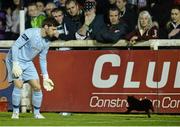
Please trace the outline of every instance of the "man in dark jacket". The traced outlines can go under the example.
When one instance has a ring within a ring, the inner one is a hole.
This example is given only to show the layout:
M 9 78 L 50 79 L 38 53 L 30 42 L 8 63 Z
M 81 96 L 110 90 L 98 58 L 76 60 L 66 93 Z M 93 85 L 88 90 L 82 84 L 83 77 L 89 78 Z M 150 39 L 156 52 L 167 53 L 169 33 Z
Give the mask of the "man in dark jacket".
M 137 20 L 137 16 L 138 17 L 136 12 L 132 9 L 127 6 L 127 0 L 116 0 L 116 5 L 120 10 L 120 15 L 121 19 L 122 19 L 127 23 L 129 31 L 128 29 L 128 32 L 130 32 L 135 29 L 136 24 Z
M 65 4 L 66 8 L 67 16 L 64 17 L 66 18 L 65 23 L 66 21 L 68 25 L 69 23 L 70 28 L 69 26 L 70 29 L 69 29 L 71 33 L 75 34 L 75 32 L 77 32 L 83 24 L 84 22 L 84 15 L 83 11 L 80 7 L 78 2 L 76 1 L 78 0 L 67 0 Z
M 111 7 L 108 12 L 109 24 L 103 28 L 102 29 L 96 37 L 96 40 L 103 43 L 115 43 L 120 39 L 124 39 L 124 38 L 128 31 L 128 27 L 127 24 L 125 24 L 122 20 L 118 20 L 121 19 L 118 17 L 120 17 L 119 13 L 120 13 L 119 9 L 115 6 L 113 7 Z
M 85 19 L 84 23 L 81 28 L 77 31 L 75 35 L 76 37 L 76 39 L 80 40 L 84 40 L 88 39 L 95 40 L 96 38 L 96 36 L 101 30 L 105 25 L 104 21 L 104 17 L 101 15 L 96 15 L 96 4 L 95 0 L 86 0 L 85 4 L 84 5 L 84 13 Z

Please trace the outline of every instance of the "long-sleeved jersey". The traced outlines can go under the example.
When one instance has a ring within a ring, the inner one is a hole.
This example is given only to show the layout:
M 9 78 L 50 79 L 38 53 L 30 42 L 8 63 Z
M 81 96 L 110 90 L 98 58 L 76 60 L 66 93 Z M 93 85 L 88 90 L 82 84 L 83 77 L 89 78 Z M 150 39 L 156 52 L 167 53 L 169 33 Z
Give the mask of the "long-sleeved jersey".
M 8 56 L 8 59 L 14 62 L 19 62 L 19 64 L 32 61 L 39 53 L 40 65 L 43 76 L 44 74 L 48 74 L 47 71 L 47 64 L 46 57 L 49 47 L 49 41 L 41 36 L 41 29 L 39 28 L 32 28 L 25 30 L 25 31 L 15 42 L 12 46 L 12 47 L 9 52 L 7 58 Z

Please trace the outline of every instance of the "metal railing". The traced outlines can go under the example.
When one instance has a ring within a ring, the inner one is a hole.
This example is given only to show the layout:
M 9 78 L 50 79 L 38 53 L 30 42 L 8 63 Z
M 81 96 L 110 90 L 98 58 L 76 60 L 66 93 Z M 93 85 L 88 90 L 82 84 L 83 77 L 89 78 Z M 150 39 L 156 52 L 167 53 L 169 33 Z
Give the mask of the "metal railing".
M 129 46 L 127 41 L 125 40 L 121 40 L 114 44 L 108 43 L 100 43 L 94 40 L 75 40 L 67 41 L 57 40 L 59 41 L 54 41 L 50 43 L 50 47 L 54 48 L 67 47 L 125 47 Z M 153 40 L 138 42 L 130 47 L 148 47 L 155 50 L 159 50 L 157 49 L 162 46 L 165 47 L 176 46 L 180 46 L 180 39 L 153 39 Z M 4 40 L 0 41 L 0 48 L 10 48 L 14 42 L 13 40 Z

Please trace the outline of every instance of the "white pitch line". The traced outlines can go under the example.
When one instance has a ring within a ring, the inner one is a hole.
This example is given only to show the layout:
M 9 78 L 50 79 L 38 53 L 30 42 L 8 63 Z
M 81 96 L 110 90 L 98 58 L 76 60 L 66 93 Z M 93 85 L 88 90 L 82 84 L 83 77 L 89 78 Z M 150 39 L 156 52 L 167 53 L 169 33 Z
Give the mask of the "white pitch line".
M 180 93 L 91 93 L 94 95 L 180 95 Z
M 98 126 L 45 126 L 48 127 L 100 127 Z M 103 127 L 140 127 L 138 126 L 100 126 Z M 155 127 L 180 127 L 180 126 L 152 126 Z M 3 127 L 13 127 L 11 126 L 0 126 Z M 151 126 L 140 126 L 143 127 L 153 127 Z M 12 126 L 15 127 L 23 127 L 21 126 Z M 30 127 L 38 127 L 36 126 L 27 126 Z M 40 127 L 45 127 L 43 126 L 37 126 Z

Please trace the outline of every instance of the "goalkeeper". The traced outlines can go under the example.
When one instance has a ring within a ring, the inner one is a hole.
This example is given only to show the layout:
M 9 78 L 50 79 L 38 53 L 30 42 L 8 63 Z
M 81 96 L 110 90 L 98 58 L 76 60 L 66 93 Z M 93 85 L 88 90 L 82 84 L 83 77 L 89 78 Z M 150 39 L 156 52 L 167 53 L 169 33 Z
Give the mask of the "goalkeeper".
M 48 52 L 49 46 L 49 40 L 53 37 L 56 32 L 58 24 L 55 19 L 51 18 L 48 18 L 44 20 L 42 24 L 42 28 L 32 28 L 25 30 L 25 31 L 15 42 L 7 55 L 6 60 L 6 64 L 8 71 L 8 81 L 13 83 L 14 84 L 14 88 L 12 94 L 13 113 L 11 118 L 14 119 L 19 119 L 19 109 L 21 94 L 23 83 L 24 82 L 28 82 L 31 86 L 33 90 L 32 99 L 32 103 L 34 107 L 34 118 L 38 119 L 42 119 L 46 118 L 41 114 L 40 115 L 40 110 L 42 99 L 42 93 L 38 74 L 36 69 L 33 63 L 33 59 L 39 54 L 40 67 L 42 72 L 43 78 L 43 87 L 48 91 L 49 91 L 53 90 L 54 86 L 53 82 L 49 78 L 47 70 L 47 65 L 46 56 Z

